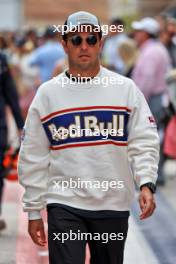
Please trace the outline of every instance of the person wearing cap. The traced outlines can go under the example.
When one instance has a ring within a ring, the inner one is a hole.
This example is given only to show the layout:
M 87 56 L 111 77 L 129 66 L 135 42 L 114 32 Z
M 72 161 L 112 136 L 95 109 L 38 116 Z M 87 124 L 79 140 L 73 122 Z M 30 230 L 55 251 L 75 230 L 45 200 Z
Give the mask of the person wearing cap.
M 150 105 L 150 97 L 153 95 L 159 95 L 165 93 L 167 88 L 165 80 L 165 76 L 170 66 L 170 60 L 167 51 L 163 45 L 157 39 L 160 29 L 158 22 L 154 19 L 149 17 L 148 18 L 144 18 L 140 21 L 136 21 L 132 23 L 132 27 L 134 30 L 134 37 L 140 49 L 140 55 L 136 64 L 133 74 L 133 78 L 136 83 L 142 91 L 145 96 Z
M 45 40 L 44 44 L 38 48 L 32 53 L 30 63 L 29 61 L 30 66 L 39 66 L 40 78 L 41 83 L 42 83 L 50 79 L 52 76 L 53 71 L 56 65 L 57 61 L 63 59 L 65 56 L 65 54 L 61 44 L 60 44 L 58 40 L 59 40 L 58 35 L 53 31 L 55 30 L 51 27 L 47 27 L 45 31 L 44 36 L 43 36 Z
M 139 217 L 142 220 L 152 215 L 155 209 L 155 202 L 154 195 L 157 176 L 157 167 L 159 155 L 159 140 L 156 127 L 149 108 L 143 95 L 133 81 L 101 66 L 99 58 L 102 44 L 102 34 L 98 19 L 91 13 L 81 11 L 70 15 L 66 21 L 67 31 L 63 33 L 63 47 L 68 56 L 68 69 L 60 74 L 55 78 L 45 83 L 39 88 L 30 108 L 28 114 L 24 129 L 25 133 L 20 151 L 18 165 L 19 181 L 25 189 L 23 199 L 24 211 L 28 212 L 29 220 L 28 228 L 31 238 L 37 245 L 44 246 L 46 242 L 44 226 L 40 211 L 47 206 L 48 218 L 48 231 L 49 263 L 54 264 L 58 263 L 67 264 L 85 264 L 85 251 L 87 242 L 89 246 L 92 264 L 123 264 L 124 248 L 128 230 L 128 221 L 130 208 L 135 192 L 134 183 L 136 182 L 140 189 L 139 201 L 141 212 Z M 108 79 L 108 83 L 103 82 Z
M 139 20 L 132 23 L 132 27 L 134 30 L 134 37 L 140 49 L 140 53 L 132 74 L 132 78 L 143 93 L 148 103 L 152 113 L 156 121 L 161 137 L 163 134 L 163 125 L 162 120 L 164 113 L 163 103 L 163 99 L 167 94 L 167 87 L 165 79 L 167 73 L 170 68 L 170 60 L 168 52 L 164 46 L 157 38 L 160 31 L 159 23 L 155 19 L 148 17 Z M 158 175 L 158 184 L 164 185 L 165 181 L 163 172 L 162 167 L 163 169 L 164 158 L 162 150 L 162 145 L 163 137 L 160 138 L 161 144 L 160 159 Z

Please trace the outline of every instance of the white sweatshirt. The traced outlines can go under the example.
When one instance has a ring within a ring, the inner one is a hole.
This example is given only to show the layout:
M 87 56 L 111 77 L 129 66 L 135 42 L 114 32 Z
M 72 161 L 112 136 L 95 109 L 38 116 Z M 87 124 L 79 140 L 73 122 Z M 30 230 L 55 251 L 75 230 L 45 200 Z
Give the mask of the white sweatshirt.
M 96 77 L 87 83 L 74 82 L 70 83 L 70 79 L 63 73 L 43 84 L 39 88 L 29 110 L 24 129 L 25 133 L 20 150 L 18 165 L 18 171 L 20 183 L 26 189 L 23 197 L 24 211 L 29 212 L 29 219 L 35 219 L 40 218 L 40 210 L 50 203 L 58 203 L 81 209 L 94 210 L 107 210 L 124 211 L 129 210 L 134 196 L 134 181 L 140 186 L 148 182 L 156 183 L 159 154 L 159 138 L 154 120 L 143 95 L 132 80 L 101 67 L 100 71 Z M 115 129 L 116 134 L 96 134 L 92 135 L 67 133 L 60 136 L 59 131 L 68 131 L 72 128 L 87 129 L 96 132 L 107 128 L 110 130 Z M 105 191 L 102 187 L 104 182 L 109 184 L 116 182 L 116 187 L 110 187 Z M 76 182 L 76 187 L 71 186 L 69 181 Z M 89 181 L 89 185 L 84 185 L 85 181 Z M 81 189 L 77 182 L 82 182 Z

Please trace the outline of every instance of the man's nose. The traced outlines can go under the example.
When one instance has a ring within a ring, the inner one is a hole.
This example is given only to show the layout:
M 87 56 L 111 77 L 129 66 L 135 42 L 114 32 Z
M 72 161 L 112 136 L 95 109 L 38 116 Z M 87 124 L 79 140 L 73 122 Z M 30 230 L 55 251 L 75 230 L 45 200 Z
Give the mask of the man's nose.
M 83 40 L 81 44 L 81 49 L 83 50 L 87 50 L 88 48 L 88 42 L 87 44 L 86 40 Z

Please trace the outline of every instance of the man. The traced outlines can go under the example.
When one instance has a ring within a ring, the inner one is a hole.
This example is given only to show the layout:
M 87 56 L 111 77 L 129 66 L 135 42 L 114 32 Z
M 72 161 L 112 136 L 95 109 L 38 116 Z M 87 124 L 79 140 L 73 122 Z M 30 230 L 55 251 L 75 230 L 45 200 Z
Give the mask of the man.
M 176 29 L 176 21 L 174 18 L 166 17 L 164 18 L 163 19 L 163 23 L 161 27 L 161 32 L 160 30 L 159 38 L 161 42 L 166 48 L 169 54 L 171 62 L 173 68 L 176 68 L 176 45 L 175 41 Z
M 140 48 L 140 54 L 137 61 L 132 74 L 132 78 L 143 93 L 147 101 L 156 121 L 161 137 L 161 144 L 162 146 L 163 125 L 162 120 L 164 115 L 163 108 L 163 101 L 164 96 L 167 96 L 167 87 L 165 79 L 170 66 L 170 61 L 168 53 L 165 47 L 157 39 L 158 34 L 160 29 L 158 22 L 152 18 L 148 17 L 143 19 L 140 21 L 136 21 L 132 23 L 132 27 L 135 31 L 134 32 L 134 37 L 137 43 Z M 158 175 L 158 184 L 163 185 L 165 181 L 162 169 L 163 168 L 164 158 L 161 147 L 159 168 Z
M 62 44 L 68 56 L 69 69 L 56 78 L 44 84 L 40 87 L 30 108 L 25 127 L 25 136 L 21 147 L 18 167 L 20 182 L 25 188 L 25 193 L 23 199 L 25 211 L 29 212 L 29 233 L 33 241 L 40 246 L 44 246 L 46 240 L 43 222 L 40 213 L 47 202 L 48 216 L 48 238 L 50 263 L 85 264 L 85 245 L 89 244 L 91 255 L 91 263 L 96 264 L 117 264 L 123 263 L 123 255 L 125 242 L 127 234 L 130 205 L 134 195 L 134 181 L 132 172 L 141 190 L 139 200 L 141 209 L 140 220 L 151 216 L 155 208 L 154 194 L 157 175 L 158 151 L 158 138 L 156 126 L 151 120 L 151 113 L 143 96 L 131 80 L 103 68 L 100 64 L 99 58 L 102 42 L 101 30 L 97 31 L 99 25 L 98 20 L 93 14 L 81 11 L 70 15 L 67 20 L 68 30 L 63 36 Z M 89 26 L 89 30 L 81 30 L 80 25 Z M 108 84 L 104 82 L 108 79 Z
M 35 50 L 32 55 L 30 63 L 31 66 L 37 66 L 39 67 L 40 75 L 40 79 L 41 83 L 47 81 L 52 77 L 53 71 L 56 65 L 57 61 L 64 58 L 65 54 L 63 49 L 60 43 L 58 43 L 58 37 L 51 27 L 48 27 L 45 32 L 44 35 L 45 43 L 40 47 Z
M 5 55 L 1 52 L 0 53 L 0 213 L 1 215 L 2 200 L 4 185 L 4 172 L 3 161 L 5 152 L 7 149 L 7 130 L 6 109 L 7 104 L 10 108 L 15 119 L 17 126 L 19 130 L 19 134 L 24 125 L 20 110 L 16 88 L 13 80 L 11 76 L 10 72 Z M 0 219 L 0 231 L 6 227 L 6 222 L 2 219 Z
M 154 95 L 160 95 L 166 92 L 167 87 L 166 84 L 165 77 L 170 65 L 169 55 L 165 47 L 158 41 L 157 37 L 160 29 L 157 21 L 152 18 L 148 17 L 143 19 L 140 21 L 136 21 L 132 23 L 132 27 L 134 30 L 134 37 L 140 49 L 140 55 L 136 63 L 133 74 L 133 78 L 136 83 L 144 94 L 146 98 L 150 105 L 150 97 Z

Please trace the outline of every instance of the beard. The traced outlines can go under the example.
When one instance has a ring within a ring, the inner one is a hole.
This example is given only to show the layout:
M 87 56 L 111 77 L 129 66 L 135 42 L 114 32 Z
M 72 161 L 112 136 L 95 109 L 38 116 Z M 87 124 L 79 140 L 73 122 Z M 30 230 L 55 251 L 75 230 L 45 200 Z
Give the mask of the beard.
M 70 67 L 72 67 L 78 70 L 79 72 L 79 70 L 82 71 L 87 71 L 93 69 L 99 65 L 99 58 L 96 58 L 92 61 L 84 62 L 80 62 L 73 60 L 69 58 L 69 63 Z

